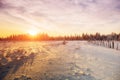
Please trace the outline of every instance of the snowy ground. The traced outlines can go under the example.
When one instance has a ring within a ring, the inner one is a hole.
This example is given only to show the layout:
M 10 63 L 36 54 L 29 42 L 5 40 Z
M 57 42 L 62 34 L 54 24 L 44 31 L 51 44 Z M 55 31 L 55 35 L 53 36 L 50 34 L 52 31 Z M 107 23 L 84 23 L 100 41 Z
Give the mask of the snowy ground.
M 62 44 L 62 41 L 57 41 L 55 42 L 49 41 L 47 42 L 0 42 L 0 80 L 120 80 L 120 51 L 103 47 L 92 45 L 85 41 L 67 41 L 69 42 L 65 45 Z

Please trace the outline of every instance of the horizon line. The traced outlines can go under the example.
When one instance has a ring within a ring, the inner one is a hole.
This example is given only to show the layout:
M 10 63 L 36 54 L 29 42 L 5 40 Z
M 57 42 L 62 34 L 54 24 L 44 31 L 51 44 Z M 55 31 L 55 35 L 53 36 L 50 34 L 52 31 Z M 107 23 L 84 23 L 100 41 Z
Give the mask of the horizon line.
M 53 35 L 49 35 L 49 33 L 45 32 L 40 32 L 39 34 L 39 32 L 35 35 L 34 35 L 35 36 L 46 34 L 50 37 L 60 37 L 69 36 L 73 36 L 77 35 L 82 36 L 83 34 L 92 35 L 96 35 L 94 34 L 99 33 L 101 35 L 105 35 L 116 34 L 120 34 L 120 32 L 116 32 L 106 33 L 94 32 L 96 33 L 86 33 L 88 32 L 84 33 L 80 33 L 68 34 L 63 34 Z M 27 35 L 34 36 L 33 35 L 30 34 L 28 33 L 21 33 L 17 34 L 11 34 L 7 36 L 0 36 L 0 38 L 6 38 L 12 36 L 26 35 Z

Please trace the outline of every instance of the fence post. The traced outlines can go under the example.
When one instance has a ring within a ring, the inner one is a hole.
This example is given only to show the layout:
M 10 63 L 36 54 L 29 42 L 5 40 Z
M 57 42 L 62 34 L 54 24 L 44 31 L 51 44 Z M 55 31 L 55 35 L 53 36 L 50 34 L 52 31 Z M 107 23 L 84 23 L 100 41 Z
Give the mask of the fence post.
M 111 48 L 111 42 L 109 42 L 109 48 Z
M 118 44 L 117 42 L 116 50 L 118 50 Z
M 112 47 L 114 50 L 114 41 L 112 41 Z

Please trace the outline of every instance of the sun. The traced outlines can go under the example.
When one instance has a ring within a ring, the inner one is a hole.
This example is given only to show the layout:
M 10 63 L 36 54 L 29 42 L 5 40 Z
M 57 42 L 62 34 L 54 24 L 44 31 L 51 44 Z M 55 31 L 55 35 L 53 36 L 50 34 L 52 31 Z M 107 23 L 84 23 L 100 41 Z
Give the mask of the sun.
M 37 31 L 33 30 L 29 30 L 28 33 L 33 36 L 37 35 L 39 33 Z

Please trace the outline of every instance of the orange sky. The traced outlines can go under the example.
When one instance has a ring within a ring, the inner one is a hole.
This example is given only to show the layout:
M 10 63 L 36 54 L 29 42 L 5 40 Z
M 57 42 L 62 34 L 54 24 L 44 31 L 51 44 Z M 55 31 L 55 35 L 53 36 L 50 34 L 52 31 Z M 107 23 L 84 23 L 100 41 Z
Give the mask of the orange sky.
M 38 32 L 43 33 L 41 32 L 47 33 L 52 36 L 63 35 L 79 34 L 86 33 L 94 33 L 99 32 L 103 34 L 108 34 L 113 32 L 120 33 L 120 6 L 119 8 L 120 3 L 115 0 L 111 0 L 107 1 L 103 0 L 70 0 L 72 1 L 66 0 L 61 2 L 61 0 L 54 0 L 56 1 L 50 0 L 37 0 L 33 1 L 27 0 L 18 0 L 20 1 L 13 0 L 11 3 L 11 0 L 0 0 L 0 37 L 3 37 L 8 36 L 12 34 L 25 34 L 32 30 Z

